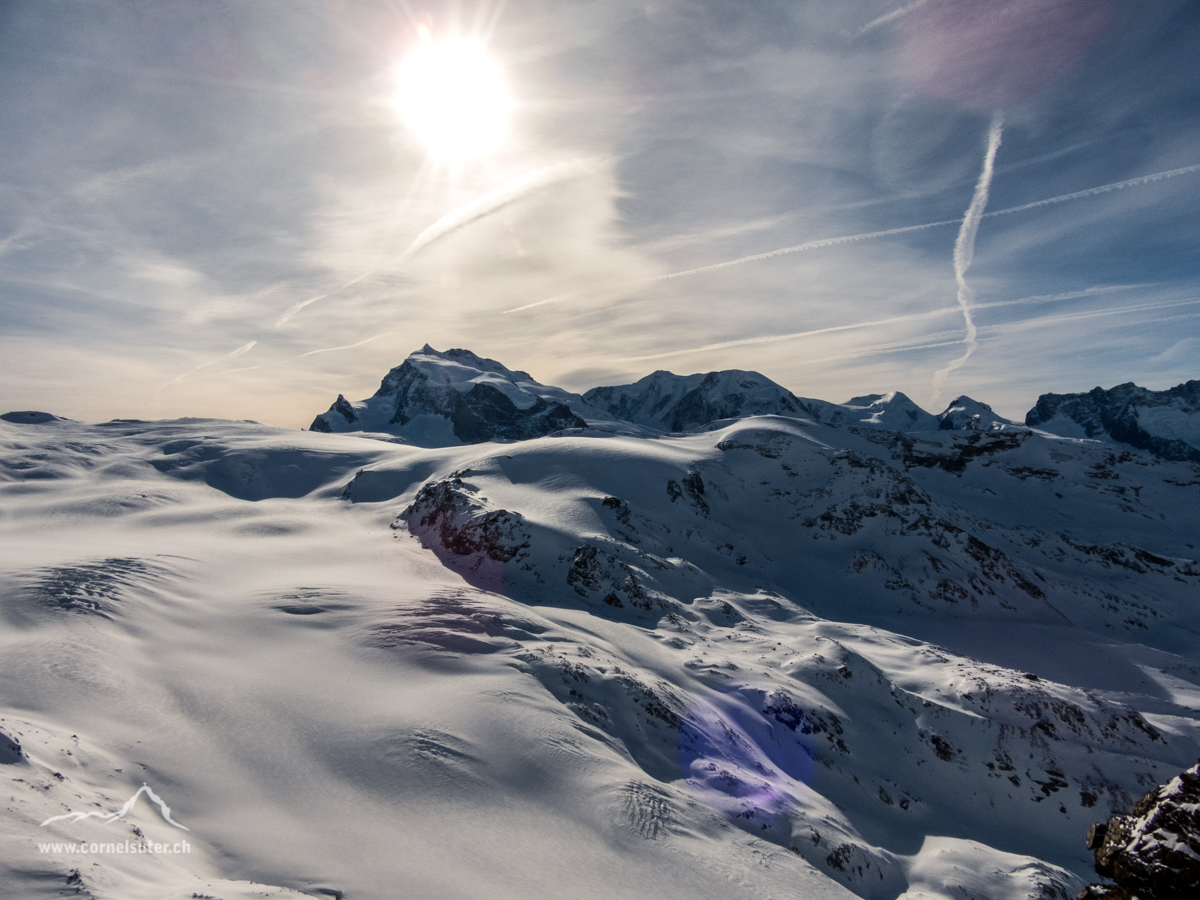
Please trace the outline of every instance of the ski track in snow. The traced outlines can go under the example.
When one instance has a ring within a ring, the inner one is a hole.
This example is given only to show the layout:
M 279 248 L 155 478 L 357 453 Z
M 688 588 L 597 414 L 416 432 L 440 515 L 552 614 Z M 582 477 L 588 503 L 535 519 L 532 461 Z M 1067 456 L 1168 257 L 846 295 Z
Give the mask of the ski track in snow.
M 0 883 L 9 896 L 49 896 L 63 888 L 102 898 L 313 896 L 436 898 L 864 898 L 1072 896 L 1091 872 L 1084 831 L 1197 758 L 1200 661 L 1194 638 L 1200 470 L 1089 442 L 1011 431 L 903 435 L 763 415 L 697 434 L 651 439 L 601 434 L 425 449 L 347 434 L 296 433 L 232 421 L 0 424 L 0 620 L 0 731 L 21 749 L 0 759 L 7 799 L 0 825 Z M 38 841 L 179 840 L 153 804 L 136 804 L 121 821 L 39 822 L 77 812 L 116 810 L 145 783 L 189 830 L 186 856 L 41 854 Z

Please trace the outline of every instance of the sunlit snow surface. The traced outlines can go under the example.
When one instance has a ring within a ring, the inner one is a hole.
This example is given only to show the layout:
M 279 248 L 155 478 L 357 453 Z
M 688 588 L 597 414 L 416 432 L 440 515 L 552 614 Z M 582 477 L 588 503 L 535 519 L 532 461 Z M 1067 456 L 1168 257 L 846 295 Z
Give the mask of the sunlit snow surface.
M 1090 873 L 1085 828 L 1195 761 L 1200 710 L 1200 469 L 1084 442 L 1013 432 L 893 435 L 759 416 L 691 436 L 656 439 L 578 435 L 428 450 L 356 436 L 288 432 L 248 423 L 195 420 L 154 423 L 0 423 L 0 616 L 0 729 L 25 755 L 1 753 L 0 894 L 53 897 L 76 887 L 102 898 L 337 896 L 356 898 L 1072 897 Z M 145 782 L 169 804 L 193 850 L 186 856 L 41 854 L 46 840 L 177 840 L 181 834 L 144 801 L 122 821 L 38 824 L 69 811 L 116 810 Z

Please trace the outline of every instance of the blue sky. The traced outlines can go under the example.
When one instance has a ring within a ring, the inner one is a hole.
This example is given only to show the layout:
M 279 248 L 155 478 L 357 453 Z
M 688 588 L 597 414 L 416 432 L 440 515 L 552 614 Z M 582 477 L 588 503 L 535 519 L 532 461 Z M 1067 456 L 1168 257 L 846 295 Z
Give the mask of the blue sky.
M 413 0 L 101 3 L 9 0 L 0 11 L 0 254 L 0 404 L 91 420 L 208 415 L 304 426 L 340 392 L 357 399 L 371 394 L 384 373 L 421 345 L 468 348 L 571 390 L 629 381 L 655 370 L 757 369 L 801 395 L 839 401 L 864 393 L 902 390 L 935 413 L 963 392 L 1019 418 L 1043 391 L 1067 392 L 1129 381 L 1160 389 L 1200 375 L 1200 168 L 1200 6 L 1186 0 L 891 0 L 422 3 Z M 484 40 L 513 100 L 509 139 L 498 151 L 452 164 L 433 158 L 393 105 L 396 67 L 420 44 L 420 27 L 437 43 L 457 34 Z M 943 221 L 938 225 L 711 267 L 783 248 Z M 969 208 L 980 215 L 965 269 L 962 221 Z M 1009 209 L 1130 181 L 1128 185 L 1003 214 Z M 994 173 L 979 190 L 994 124 Z

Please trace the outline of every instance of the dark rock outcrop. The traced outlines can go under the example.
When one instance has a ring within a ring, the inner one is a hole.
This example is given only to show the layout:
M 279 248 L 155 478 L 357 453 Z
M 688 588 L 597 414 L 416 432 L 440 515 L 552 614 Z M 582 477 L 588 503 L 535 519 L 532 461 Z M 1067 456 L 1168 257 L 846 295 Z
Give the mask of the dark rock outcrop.
M 507 396 L 488 384 L 476 384 L 468 393 L 455 395 L 450 417 L 456 437 L 464 443 L 525 440 L 570 428 L 587 428 L 587 423 L 563 404 L 552 404 L 539 396 L 528 409 L 519 409 Z
M 1111 879 L 1115 884 L 1090 884 L 1078 894 L 1077 900 L 1191 900 L 1200 896 L 1200 764 L 1166 783 L 1148 792 L 1139 799 L 1128 816 L 1116 816 L 1092 826 L 1088 834 L 1088 848 L 1094 850 L 1095 869 L 1101 876 Z
M 18 741 L 10 737 L 4 732 L 0 730 L 0 765 L 10 765 L 20 763 L 24 758 L 20 745 Z
M 1156 414 L 1173 412 L 1178 420 L 1200 422 L 1200 380 L 1192 380 L 1164 391 L 1153 391 L 1129 382 L 1107 390 L 1097 387 L 1087 393 L 1065 394 L 1043 393 L 1024 419 L 1027 425 L 1053 431 L 1071 424 L 1089 438 L 1108 438 L 1141 449 L 1165 460 L 1200 462 L 1200 448 L 1176 435 L 1162 433 Z M 1199 424 L 1189 430 L 1200 434 Z
M 0 420 L 16 424 L 37 425 L 65 421 L 59 417 L 49 413 L 38 411 L 15 411 L 0 414 Z

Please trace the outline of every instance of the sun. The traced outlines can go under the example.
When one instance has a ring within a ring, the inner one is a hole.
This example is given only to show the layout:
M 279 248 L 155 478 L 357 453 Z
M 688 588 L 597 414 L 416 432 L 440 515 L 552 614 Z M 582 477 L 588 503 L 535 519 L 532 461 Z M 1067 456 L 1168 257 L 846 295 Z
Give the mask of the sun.
M 422 43 L 399 67 L 394 102 L 403 119 L 426 145 L 431 156 L 448 161 L 459 161 L 492 153 L 503 144 L 509 133 L 510 101 L 501 70 L 478 43 L 463 39 L 451 39 L 436 43 Z

